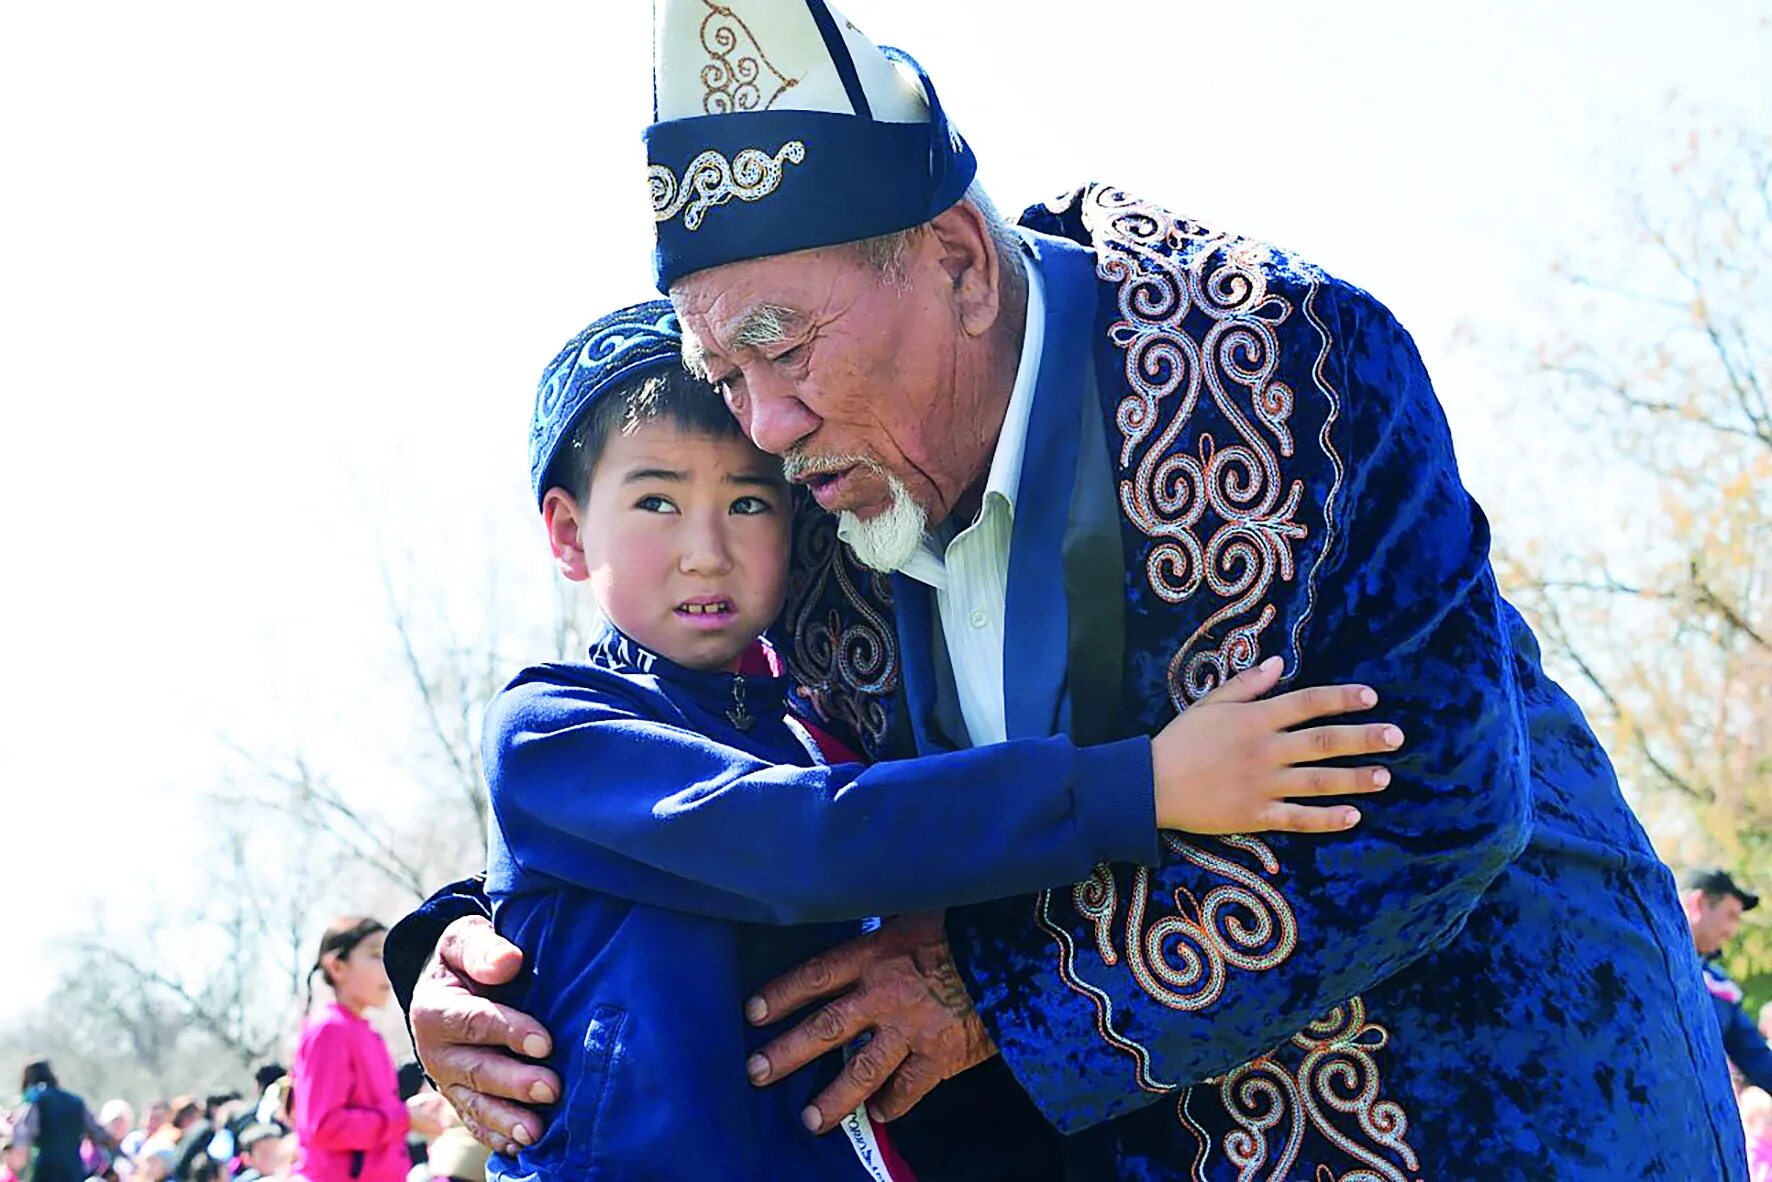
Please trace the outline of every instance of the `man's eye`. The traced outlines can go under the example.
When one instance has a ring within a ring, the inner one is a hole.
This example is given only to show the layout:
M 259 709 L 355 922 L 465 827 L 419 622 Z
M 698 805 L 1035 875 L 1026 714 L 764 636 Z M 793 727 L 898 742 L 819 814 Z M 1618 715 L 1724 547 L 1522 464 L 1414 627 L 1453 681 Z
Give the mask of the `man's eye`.
M 673 514 L 677 512 L 676 506 L 666 497 L 659 495 L 649 495 L 640 498 L 636 503 L 635 507 L 645 512 L 668 514 Z
M 745 405 L 744 394 L 737 374 L 716 380 L 713 385 L 730 411 L 735 414 L 740 413 Z
M 809 348 L 809 343 L 803 342 L 791 347 L 773 358 L 774 363 L 798 364 L 803 361 Z
M 731 507 L 731 513 L 735 515 L 762 515 L 774 512 L 774 505 L 766 499 L 758 496 L 747 496 L 735 500 Z

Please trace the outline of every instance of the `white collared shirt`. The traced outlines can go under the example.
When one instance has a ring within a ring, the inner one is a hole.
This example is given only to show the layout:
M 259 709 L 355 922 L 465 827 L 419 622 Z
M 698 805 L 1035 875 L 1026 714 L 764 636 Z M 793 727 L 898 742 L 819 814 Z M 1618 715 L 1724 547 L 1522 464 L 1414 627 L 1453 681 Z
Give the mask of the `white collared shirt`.
M 974 747 L 1006 740 L 1004 676 L 1005 616 L 1011 539 L 1016 497 L 1020 482 L 1027 434 L 1043 347 L 1044 301 L 1041 280 L 1034 260 L 1025 256 L 1027 280 L 1026 324 L 1016 378 L 991 463 L 981 507 L 974 521 L 943 546 L 937 538 L 928 535 L 900 572 L 932 588 L 965 724 Z

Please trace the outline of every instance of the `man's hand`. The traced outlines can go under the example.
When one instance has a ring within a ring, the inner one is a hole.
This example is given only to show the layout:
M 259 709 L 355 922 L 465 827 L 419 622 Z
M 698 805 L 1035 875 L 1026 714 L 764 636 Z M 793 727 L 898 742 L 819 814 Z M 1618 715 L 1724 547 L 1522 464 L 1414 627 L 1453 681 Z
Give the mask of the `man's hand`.
M 940 911 L 887 920 L 879 930 L 825 952 L 766 985 L 746 1006 L 746 1018 L 757 1026 L 779 1019 L 815 1002 L 835 998 L 751 1057 L 746 1069 L 754 1085 L 770 1084 L 869 1031 L 872 1041 L 854 1053 L 837 1077 L 802 1114 L 807 1127 L 822 1134 L 865 1101 L 874 1119 L 891 1120 L 903 1115 L 939 1083 L 998 1054 L 957 973 L 943 930 Z
M 551 1071 L 518 1058 L 540 1059 L 551 1053 L 551 1039 L 536 1020 L 478 995 L 475 986 L 496 986 L 510 982 L 522 966 L 522 951 L 498 936 L 487 919 L 472 915 L 455 921 L 445 931 L 414 989 L 409 1017 L 416 1049 L 424 1069 L 478 1140 L 501 1153 L 514 1154 L 518 1146 L 534 1144 L 542 1132 L 538 1114 L 514 1102 L 552 1104 L 560 1095 L 560 1081 Z

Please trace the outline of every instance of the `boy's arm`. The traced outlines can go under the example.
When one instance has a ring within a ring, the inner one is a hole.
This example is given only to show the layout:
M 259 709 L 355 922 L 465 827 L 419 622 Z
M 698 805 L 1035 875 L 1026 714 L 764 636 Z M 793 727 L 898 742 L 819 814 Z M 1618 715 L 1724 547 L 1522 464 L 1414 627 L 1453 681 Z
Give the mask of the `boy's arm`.
M 653 905 L 751 922 L 804 923 L 903 912 L 1014 895 L 1083 877 L 1101 859 L 1150 864 L 1157 856 L 1150 741 L 1144 738 L 1080 748 L 1063 737 L 1020 741 L 906 761 L 814 767 L 773 765 L 679 727 L 653 721 L 587 687 L 527 683 L 503 694 L 489 715 L 486 765 L 495 816 L 494 867 L 505 855 L 523 870 Z

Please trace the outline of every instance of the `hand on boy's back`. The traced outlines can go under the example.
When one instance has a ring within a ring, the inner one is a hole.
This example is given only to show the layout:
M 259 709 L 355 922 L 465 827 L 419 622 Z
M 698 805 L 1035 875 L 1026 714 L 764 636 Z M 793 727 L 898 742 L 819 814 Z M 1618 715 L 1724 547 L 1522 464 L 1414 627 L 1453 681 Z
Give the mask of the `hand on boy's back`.
M 836 1077 L 803 1112 L 802 1119 L 812 1132 L 824 1133 L 864 1102 L 875 1119 L 892 1121 L 911 1109 L 938 1084 L 998 1054 L 966 991 L 946 939 L 941 911 L 888 918 L 876 931 L 822 953 L 765 985 L 746 1005 L 746 1019 L 755 1025 L 768 1024 L 815 1004 L 824 1003 L 754 1055 L 746 1066 L 753 1085 L 770 1085 L 867 1033 L 870 1040 L 850 1057 Z
M 409 1016 L 415 1048 L 426 1072 L 475 1138 L 497 1151 L 510 1154 L 540 1138 L 543 1121 L 527 1104 L 552 1104 L 561 1092 L 556 1074 L 530 1061 L 549 1055 L 552 1043 L 545 1029 L 531 1017 L 487 999 L 482 992 L 513 981 L 522 965 L 522 951 L 498 935 L 486 918 L 475 916 L 456 920 L 446 930 L 414 988 Z

